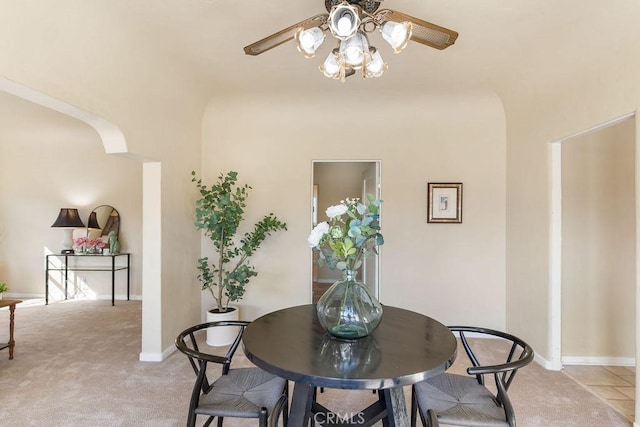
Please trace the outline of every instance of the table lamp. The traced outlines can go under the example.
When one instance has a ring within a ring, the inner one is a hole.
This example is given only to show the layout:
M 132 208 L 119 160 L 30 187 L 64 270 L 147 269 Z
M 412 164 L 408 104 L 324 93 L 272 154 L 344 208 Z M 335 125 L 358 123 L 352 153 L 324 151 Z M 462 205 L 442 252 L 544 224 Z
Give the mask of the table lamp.
M 73 253 L 73 229 L 86 227 L 79 216 L 77 208 L 61 208 L 57 218 L 51 227 L 54 228 L 63 228 L 62 254 L 66 254 Z
M 92 211 L 88 219 L 88 223 L 87 227 L 90 229 L 96 230 L 100 230 L 101 228 L 97 220 L 97 215 L 95 211 L 93 213 Z

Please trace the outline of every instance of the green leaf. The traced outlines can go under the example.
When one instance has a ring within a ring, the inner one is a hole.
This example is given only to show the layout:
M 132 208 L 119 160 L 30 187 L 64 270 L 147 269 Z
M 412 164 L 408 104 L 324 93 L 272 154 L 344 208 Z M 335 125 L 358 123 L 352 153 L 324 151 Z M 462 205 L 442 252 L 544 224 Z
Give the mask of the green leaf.
M 226 307 L 229 301 L 236 301 L 242 298 L 249 280 L 257 275 L 256 271 L 246 263 L 268 236 L 277 231 L 286 230 L 286 223 L 282 222 L 272 213 L 268 214 L 238 241 L 236 235 L 243 218 L 250 186 L 237 184 L 238 173 L 234 171 L 220 174 L 216 182 L 209 187 L 203 184 L 201 180 L 196 178 L 195 170 L 191 172 L 192 179 L 201 196 L 195 203 L 195 228 L 204 232 L 218 254 L 218 266 L 209 263 L 207 258 L 198 259 L 199 280 L 203 290 L 208 289 L 215 299 L 219 309 Z

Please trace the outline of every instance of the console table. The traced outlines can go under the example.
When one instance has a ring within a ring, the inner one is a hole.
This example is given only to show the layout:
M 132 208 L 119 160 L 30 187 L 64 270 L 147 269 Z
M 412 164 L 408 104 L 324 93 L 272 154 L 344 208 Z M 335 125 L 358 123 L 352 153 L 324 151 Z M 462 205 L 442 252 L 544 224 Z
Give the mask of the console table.
M 14 337 L 14 316 L 15 308 L 16 304 L 21 303 L 23 300 L 13 299 L 0 299 L 0 308 L 8 306 L 10 311 L 9 332 L 9 339 L 8 343 L 4 344 L 0 344 L 0 350 L 7 348 L 9 349 L 9 359 L 13 359 L 13 353 L 15 344 Z
M 127 274 L 127 300 L 130 300 L 130 253 L 121 253 L 117 254 L 50 254 L 46 255 L 45 280 L 45 304 L 48 305 L 49 289 L 49 271 L 61 271 L 61 282 L 64 283 L 64 289 L 65 299 L 68 299 L 68 271 L 110 271 L 111 275 L 112 285 L 111 289 L 112 293 L 112 306 L 115 305 L 115 276 L 116 271 L 126 270 Z M 110 259 L 109 265 L 97 266 L 87 266 L 69 265 L 69 260 L 74 258 L 79 258 L 96 260 L 99 259 Z M 122 257 L 126 257 L 126 265 L 117 265 L 116 259 Z M 52 265 L 52 259 L 60 260 L 61 266 Z

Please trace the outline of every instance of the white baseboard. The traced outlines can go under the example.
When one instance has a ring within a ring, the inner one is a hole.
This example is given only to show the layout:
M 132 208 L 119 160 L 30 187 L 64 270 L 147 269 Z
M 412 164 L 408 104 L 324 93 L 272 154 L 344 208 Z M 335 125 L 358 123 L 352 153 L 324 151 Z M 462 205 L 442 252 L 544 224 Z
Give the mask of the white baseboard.
M 177 349 L 173 344 L 161 353 L 145 353 L 141 352 L 139 355 L 139 360 L 147 362 L 161 362 L 175 352 Z
M 591 365 L 614 366 L 628 366 L 632 367 L 635 366 L 636 362 L 635 358 L 629 357 L 600 357 L 578 356 L 564 356 L 561 358 L 563 364 L 568 365 Z
M 547 370 L 556 371 L 562 370 L 563 365 L 586 365 L 609 366 L 622 366 L 635 367 L 636 358 L 595 357 L 561 357 L 561 363 L 555 363 L 542 357 L 537 352 L 534 356 L 534 361 Z
M 98 295 L 94 298 L 90 298 L 92 299 L 99 300 L 111 300 L 111 296 L 110 294 L 108 295 Z M 126 294 L 117 294 L 116 293 L 115 298 L 116 301 L 121 300 L 126 300 Z M 142 296 L 140 295 L 130 295 L 130 300 L 142 300 Z M 79 298 L 80 300 L 86 298 Z
M 36 299 L 40 298 L 44 299 L 44 294 L 33 294 L 6 292 L 3 294 L 3 298 L 12 299 Z
M 139 361 L 148 362 L 161 362 L 164 360 L 162 354 L 163 353 L 145 353 L 141 352 L 140 354 L 139 352 Z
M 15 293 L 6 292 L 3 295 L 4 298 L 11 299 L 44 299 L 45 298 L 44 294 Z M 97 295 L 91 298 L 76 298 L 79 300 L 111 300 L 111 294 L 106 294 L 104 295 Z M 115 297 L 116 301 L 121 300 L 126 300 L 126 294 L 116 294 Z M 130 295 L 130 300 L 142 300 L 142 295 Z M 63 299 L 53 298 L 50 294 L 49 298 L 49 302 L 57 301 L 61 301 Z M 77 300 L 70 296 L 68 300 Z
M 534 361 L 538 363 L 540 365 L 547 370 L 556 371 L 560 371 L 562 368 L 562 364 L 554 363 L 553 361 L 545 359 L 537 353 L 535 353 L 534 357 Z

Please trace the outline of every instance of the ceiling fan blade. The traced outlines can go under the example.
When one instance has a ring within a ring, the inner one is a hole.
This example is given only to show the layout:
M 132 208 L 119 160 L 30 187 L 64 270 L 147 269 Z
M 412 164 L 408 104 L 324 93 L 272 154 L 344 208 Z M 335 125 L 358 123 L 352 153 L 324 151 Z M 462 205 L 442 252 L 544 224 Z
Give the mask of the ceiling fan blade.
M 293 39 L 297 31 L 301 28 L 304 30 L 314 27 L 325 25 L 329 15 L 325 13 L 313 16 L 267 37 L 244 47 L 244 50 L 247 55 L 258 55 L 278 46 Z
M 383 9 L 376 12 L 376 17 L 383 23 L 388 21 L 399 22 L 403 22 L 407 21 L 413 23 L 412 35 L 410 39 L 416 42 L 441 50 L 446 48 L 455 43 L 458 36 L 457 32 L 428 22 L 403 13 L 388 9 Z

